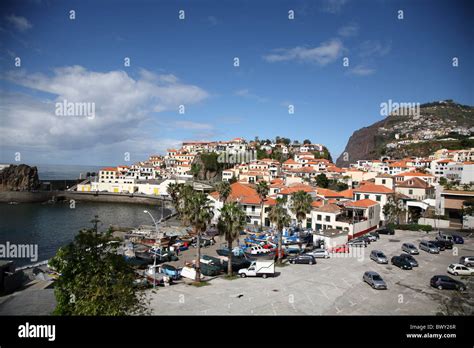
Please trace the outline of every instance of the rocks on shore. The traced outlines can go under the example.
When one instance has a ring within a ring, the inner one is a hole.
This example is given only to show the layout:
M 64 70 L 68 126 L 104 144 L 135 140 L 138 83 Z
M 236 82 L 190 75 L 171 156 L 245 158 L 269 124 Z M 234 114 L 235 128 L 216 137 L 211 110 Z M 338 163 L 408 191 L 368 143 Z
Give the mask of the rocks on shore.
M 7 167 L 0 171 L 0 192 L 11 191 L 28 191 L 37 190 L 40 186 L 37 167 L 33 166 L 33 167 L 23 164 L 18 165 L 11 165 Z

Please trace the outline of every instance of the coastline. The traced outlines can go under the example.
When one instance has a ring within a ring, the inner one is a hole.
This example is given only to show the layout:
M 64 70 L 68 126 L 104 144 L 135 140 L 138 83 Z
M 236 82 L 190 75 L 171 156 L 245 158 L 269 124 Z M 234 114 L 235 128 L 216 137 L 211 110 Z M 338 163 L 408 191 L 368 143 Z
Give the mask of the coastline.
M 88 202 L 115 203 L 123 203 L 153 205 L 160 205 L 164 202 L 169 201 L 169 199 L 154 196 L 138 195 L 128 195 L 116 193 L 100 193 L 96 194 L 91 192 L 57 191 L 34 192 L 22 191 L 7 191 L 3 192 L 0 192 L 0 203 L 18 202 L 19 203 L 42 203 L 47 202 L 53 199 L 59 201 L 72 200 Z

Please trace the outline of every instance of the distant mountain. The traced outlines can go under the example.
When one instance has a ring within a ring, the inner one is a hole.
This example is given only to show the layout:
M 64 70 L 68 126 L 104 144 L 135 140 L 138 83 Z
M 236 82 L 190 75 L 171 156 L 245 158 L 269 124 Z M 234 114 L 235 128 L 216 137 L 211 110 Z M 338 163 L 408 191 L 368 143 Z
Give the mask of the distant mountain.
M 339 166 L 346 166 L 359 160 L 366 159 L 378 159 L 384 155 L 394 159 L 398 159 L 409 156 L 426 156 L 441 148 L 458 149 L 474 147 L 474 140 L 469 138 L 474 134 L 474 107 L 460 104 L 450 100 L 422 104 L 418 107 L 409 110 L 401 108 L 397 111 L 393 111 L 386 118 L 371 125 L 355 131 L 349 139 L 344 151 L 335 162 Z

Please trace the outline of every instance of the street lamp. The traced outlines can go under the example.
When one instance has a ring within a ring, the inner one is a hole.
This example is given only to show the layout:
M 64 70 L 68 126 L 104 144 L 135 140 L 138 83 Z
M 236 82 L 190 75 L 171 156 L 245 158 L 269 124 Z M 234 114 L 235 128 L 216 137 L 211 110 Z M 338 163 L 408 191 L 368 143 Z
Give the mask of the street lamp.
M 156 286 L 156 251 L 154 251 L 153 254 L 154 254 L 153 271 L 152 275 L 153 277 L 153 288 L 157 287 Z M 154 218 L 151 213 L 147 210 L 142 211 L 147 214 L 149 214 L 153 221 L 155 225 L 155 229 L 158 234 L 158 227 L 156 222 Z
M 149 215 L 153 221 L 153 224 L 154 222 L 156 232 L 158 233 L 158 226 L 156 221 L 152 215 L 148 210 L 144 210 L 143 212 Z

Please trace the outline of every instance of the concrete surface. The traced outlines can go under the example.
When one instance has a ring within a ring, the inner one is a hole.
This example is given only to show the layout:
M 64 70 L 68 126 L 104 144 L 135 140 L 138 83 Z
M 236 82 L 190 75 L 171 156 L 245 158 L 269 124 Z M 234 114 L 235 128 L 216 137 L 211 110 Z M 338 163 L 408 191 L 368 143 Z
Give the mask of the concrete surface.
M 462 294 L 455 291 L 433 289 L 429 284 L 430 278 L 436 274 L 446 274 L 446 268 L 451 263 L 457 263 L 461 255 L 474 255 L 474 239 L 468 238 L 465 245 L 455 245 L 456 249 L 443 251 L 438 255 L 430 255 L 423 251 L 415 256 L 420 266 L 411 270 L 402 270 L 394 266 L 377 264 L 368 257 L 373 249 L 382 250 L 388 258 L 401 253 L 402 242 L 411 242 L 418 246 L 419 241 L 424 238 L 435 239 L 436 232 L 429 233 L 397 230 L 395 236 L 382 235 L 379 241 L 373 242 L 354 257 L 342 258 L 318 259 L 316 265 L 292 265 L 276 268 L 280 274 L 273 278 L 243 278 L 228 280 L 221 277 L 211 280 L 210 285 L 198 288 L 182 283 L 158 289 L 155 294 L 150 293 L 152 314 L 161 315 L 253 315 L 403 315 L 472 314 L 474 313 L 474 276 L 463 279 L 456 277 L 468 285 L 468 290 Z M 387 283 L 389 290 L 374 290 L 362 281 L 363 273 L 369 270 L 378 272 Z M 202 250 L 203 254 L 215 255 L 212 248 Z

